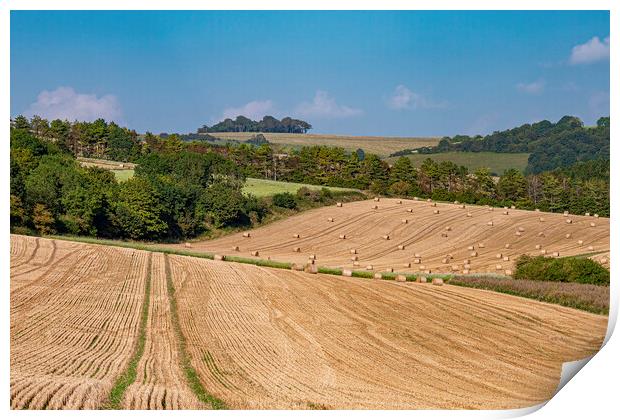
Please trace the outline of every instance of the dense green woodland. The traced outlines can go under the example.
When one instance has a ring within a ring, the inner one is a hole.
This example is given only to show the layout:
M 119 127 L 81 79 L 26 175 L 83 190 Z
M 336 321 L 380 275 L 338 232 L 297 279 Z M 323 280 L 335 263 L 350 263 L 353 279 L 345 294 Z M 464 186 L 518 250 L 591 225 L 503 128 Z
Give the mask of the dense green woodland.
M 210 127 L 204 125 L 196 131 L 199 134 L 213 132 L 256 132 L 279 133 L 305 133 L 313 127 L 305 121 L 286 117 L 280 120 L 271 116 L 266 116 L 260 121 L 255 121 L 243 116 L 238 116 L 233 120 L 228 118 Z
M 610 117 L 605 117 L 598 119 L 596 127 L 585 127 L 580 119 L 572 116 L 565 116 L 554 124 L 546 120 L 532 124 L 526 124 L 516 128 L 498 132 L 485 136 L 477 136 L 473 137 L 461 135 L 442 138 L 437 146 L 417 149 L 418 153 L 429 154 L 450 151 L 475 152 L 530 153 L 526 173 L 538 173 L 568 166 L 580 161 L 595 160 L 609 160 L 610 148 Z M 401 156 L 411 154 L 414 150 L 404 150 L 393 154 L 393 156 Z
M 325 146 L 308 146 L 284 155 L 267 143 L 215 146 L 207 142 L 183 141 L 175 134 L 162 138 L 148 133 L 141 139 L 131 130 L 100 120 L 91 123 L 52 121 L 17 117 L 11 130 L 11 225 L 13 229 L 31 229 L 43 233 L 65 233 L 139 239 L 174 240 L 193 237 L 215 229 L 258 224 L 274 207 L 295 208 L 298 203 L 327 203 L 330 199 L 325 192 L 319 194 L 302 191 L 293 198 L 286 196 L 271 201 L 242 194 L 241 189 L 246 176 L 319 185 L 355 188 L 389 196 L 431 198 L 438 200 L 501 206 L 515 205 L 519 208 L 558 212 L 566 210 L 578 214 L 589 212 L 609 216 L 609 160 L 591 160 L 541 173 L 525 175 L 516 170 L 508 170 L 498 178 L 492 177 L 487 168 L 478 168 L 472 173 L 465 167 L 427 159 L 416 169 L 407 157 L 401 157 L 391 166 L 374 154 L 350 153 L 341 148 Z M 97 157 L 138 163 L 134 178 L 118 184 L 110 171 L 81 167 L 74 156 Z

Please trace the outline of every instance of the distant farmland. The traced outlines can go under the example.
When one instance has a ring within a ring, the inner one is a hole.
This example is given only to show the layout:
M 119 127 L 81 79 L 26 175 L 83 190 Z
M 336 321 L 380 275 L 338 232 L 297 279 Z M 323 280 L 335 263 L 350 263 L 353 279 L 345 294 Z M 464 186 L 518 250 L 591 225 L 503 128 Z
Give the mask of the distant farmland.
M 437 162 L 442 162 L 447 160 L 455 163 L 460 166 L 466 166 L 472 172 L 478 168 L 488 168 L 494 173 L 499 175 L 503 174 L 506 169 L 514 168 L 523 171 L 527 165 L 527 159 L 530 153 L 506 153 L 484 152 L 445 152 L 443 153 L 436 153 L 428 155 L 415 153 L 407 156 L 415 167 L 419 168 L 424 159 L 430 158 Z M 399 157 L 393 157 L 386 159 L 389 163 L 394 163 Z
M 405 149 L 409 149 L 427 146 L 436 146 L 441 138 L 437 137 L 386 137 L 364 136 L 348 136 L 321 134 L 299 134 L 277 133 L 263 133 L 266 139 L 271 143 L 292 148 L 315 145 L 325 145 L 335 147 L 341 147 L 349 151 L 353 151 L 359 148 L 363 149 L 367 153 L 373 153 L 386 158 L 390 154 Z M 221 133 L 208 133 L 211 135 L 223 139 L 231 139 L 245 141 L 258 133 L 246 132 L 239 133 L 229 132 L 223 132 Z
M 326 187 L 322 186 L 298 183 L 276 181 L 270 180 L 251 178 L 247 178 L 242 191 L 247 194 L 252 194 L 258 197 L 263 197 L 285 192 L 295 194 L 299 188 L 306 187 L 313 190 L 320 190 L 325 187 L 331 191 L 353 191 L 352 189 L 336 187 Z
M 484 152 L 444 152 L 435 154 L 412 154 L 407 156 L 415 167 L 419 167 L 425 159 L 430 158 L 436 161 L 451 161 L 460 166 L 466 166 L 472 172 L 476 169 L 482 167 L 489 168 L 491 172 L 500 175 L 507 169 L 515 168 L 523 172 L 527 166 L 529 153 L 506 153 Z M 390 163 L 394 163 L 399 157 L 393 157 L 386 159 Z

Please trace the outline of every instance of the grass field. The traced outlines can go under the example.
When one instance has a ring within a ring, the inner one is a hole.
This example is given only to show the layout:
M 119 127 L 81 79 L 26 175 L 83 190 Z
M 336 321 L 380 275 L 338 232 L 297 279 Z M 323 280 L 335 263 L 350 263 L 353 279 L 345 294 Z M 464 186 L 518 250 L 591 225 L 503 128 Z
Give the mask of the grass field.
M 125 181 L 134 176 L 134 169 L 125 169 L 123 170 L 112 170 L 113 174 L 114 174 L 117 181 L 122 182 L 120 181 Z
M 327 188 L 332 191 L 353 191 L 352 189 L 333 187 L 324 187 L 315 185 L 277 181 L 261 179 L 248 178 L 243 188 L 243 192 L 247 194 L 252 194 L 259 197 L 271 196 L 278 193 L 288 192 L 294 194 L 296 193 L 299 188 L 304 187 L 314 190 L 319 190 L 322 188 Z
M 115 177 L 118 182 L 125 181 L 134 176 L 135 164 L 126 162 L 120 162 L 108 160 L 100 159 L 95 159 L 79 157 L 77 159 L 82 166 L 87 167 L 93 166 L 105 169 L 112 171 Z
M 440 137 L 389 137 L 367 136 L 353 136 L 318 134 L 298 134 L 276 133 L 263 133 L 267 140 L 271 143 L 291 148 L 297 148 L 310 145 L 324 145 L 341 147 L 349 151 L 354 151 L 359 148 L 363 149 L 367 153 L 373 153 L 385 158 L 390 154 L 404 149 L 438 145 Z M 216 137 L 224 139 L 246 140 L 258 133 L 208 133 Z
M 526 168 L 528 161 L 529 153 L 506 153 L 484 152 L 445 152 L 436 154 L 412 154 L 408 156 L 415 167 L 419 167 L 426 158 L 430 158 L 436 161 L 451 161 L 460 166 L 466 166 L 472 172 L 476 169 L 482 167 L 488 167 L 492 173 L 500 175 L 507 169 L 513 168 L 522 171 Z M 386 159 L 390 163 L 394 163 L 399 157 L 393 157 Z

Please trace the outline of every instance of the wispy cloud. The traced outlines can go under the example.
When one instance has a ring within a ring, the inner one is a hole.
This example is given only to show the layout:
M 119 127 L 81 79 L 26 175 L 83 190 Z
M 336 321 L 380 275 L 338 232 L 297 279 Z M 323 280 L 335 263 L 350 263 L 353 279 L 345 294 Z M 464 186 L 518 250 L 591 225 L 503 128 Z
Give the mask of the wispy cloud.
M 518 91 L 525 93 L 534 95 L 542 93 L 545 87 L 545 82 L 542 80 L 537 80 L 537 81 L 526 83 L 522 82 L 517 84 L 516 87 Z
M 92 121 L 98 118 L 103 118 L 107 120 L 114 120 L 120 118 L 122 114 L 120 105 L 117 99 L 114 95 L 106 95 L 98 97 L 94 94 L 85 94 L 76 92 L 72 87 L 60 87 L 51 91 L 45 90 L 39 93 L 37 97 L 37 101 L 31 104 L 23 114 L 29 116 L 38 115 L 49 120 L 60 119 L 87 121 Z
M 597 35 L 583 44 L 576 45 L 572 49 L 569 63 L 573 65 L 593 63 L 597 61 L 608 60 L 610 56 L 610 37 L 608 36 L 602 42 Z
M 233 119 L 241 115 L 254 120 L 260 120 L 266 115 L 271 115 L 274 111 L 274 105 L 272 100 L 255 100 L 238 107 L 231 107 L 224 109 L 221 120 L 229 118 Z
M 387 106 L 392 109 L 398 110 L 407 109 L 440 108 L 446 107 L 444 102 L 439 103 L 431 101 L 422 95 L 413 91 L 404 85 L 401 84 L 396 86 L 390 97 L 387 99 Z
M 318 90 L 311 102 L 301 102 L 296 108 L 296 115 L 303 117 L 332 118 L 345 118 L 357 116 L 363 114 L 363 110 L 339 104 L 336 101 L 327 91 Z

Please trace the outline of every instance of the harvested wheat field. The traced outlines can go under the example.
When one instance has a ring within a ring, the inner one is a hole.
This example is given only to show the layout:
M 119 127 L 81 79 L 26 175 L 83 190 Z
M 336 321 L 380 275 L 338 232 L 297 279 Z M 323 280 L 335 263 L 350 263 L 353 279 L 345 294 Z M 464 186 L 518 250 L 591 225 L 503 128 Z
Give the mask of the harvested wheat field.
M 368 280 L 299 272 L 135 250 L 11 235 L 11 407 L 15 408 L 104 408 L 113 385 L 131 362 L 138 339 L 144 333 L 144 350 L 137 363 L 135 380 L 125 389 L 120 408 L 210 408 L 188 383 L 184 357 L 204 390 L 230 408 L 514 408 L 534 405 L 551 397 L 558 383 L 562 362 L 584 358 L 598 350 L 606 333 L 607 317 L 497 293 L 454 286 Z M 145 323 L 141 322 L 143 306 L 147 309 Z
M 498 208 L 490 210 L 486 207 L 410 200 L 382 199 L 378 201 L 361 201 L 315 209 L 251 231 L 250 237 L 243 237 L 241 233 L 229 235 L 215 240 L 192 243 L 192 250 L 250 257 L 250 251 L 258 251 L 261 258 L 269 258 L 279 261 L 305 263 L 310 255 L 314 255 L 319 266 L 359 269 L 371 264 L 376 271 L 392 268 L 396 271 L 419 272 L 430 270 L 434 273 L 487 272 L 502 274 L 513 268 L 515 259 L 522 254 L 556 256 L 602 253 L 609 252 L 609 219 Z M 351 259 L 351 249 L 356 249 L 357 261 Z M 235 246 L 239 246 L 239 251 L 232 251 Z

